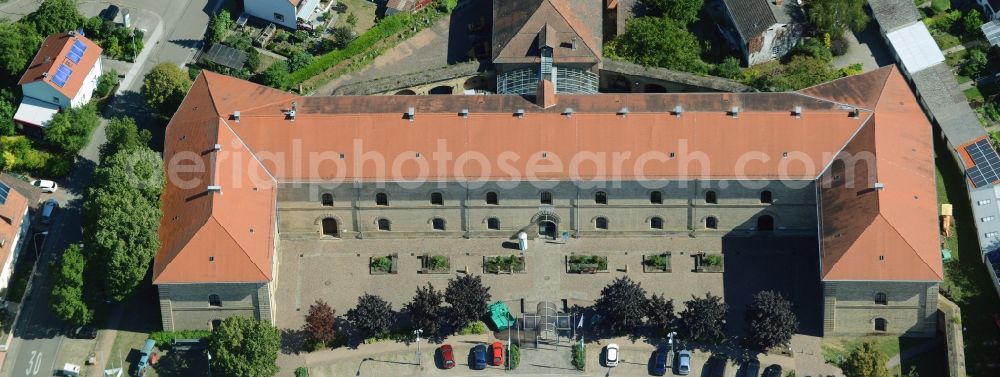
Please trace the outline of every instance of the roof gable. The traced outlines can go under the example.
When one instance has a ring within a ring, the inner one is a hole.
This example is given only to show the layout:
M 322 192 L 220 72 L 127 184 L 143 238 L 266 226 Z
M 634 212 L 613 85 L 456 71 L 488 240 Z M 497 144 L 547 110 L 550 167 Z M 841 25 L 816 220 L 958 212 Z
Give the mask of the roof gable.
M 894 68 L 887 66 L 862 75 L 849 76 L 799 91 L 804 94 L 848 105 L 856 106 L 865 109 L 874 109 L 881 95 L 882 89 L 885 85 L 886 81 Z
M 545 40 L 555 41 L 553 49 L 553 60 L 558 63 L 584 62 L 597 63 L 601 57 L 600 22 L 602 16 L 600 2 L 593 0 L 494 0 L 493 5 L 493 59 L 495 63 L 532 63 L 540 60 L 539 37 L 544 35 Z M 575 39 L 577 48 L 571 47 Z
M 87 75 L 97 63 L 103 50 L 89 39 L 78 33 L 72 32 L 52 34 L 47 37 L 19 81 L 19 85 L 42 81 L 70 99 L 74 98 L 82 87 Z M 78 55 L 73 46 L 77 42 L 85 47 L 83 53 Z M 66 70 L 71 73 L 64 76 Z M 73 61 L 78 56 L 78 61 Z M 59 72 L 61 68 L 65 72 Z

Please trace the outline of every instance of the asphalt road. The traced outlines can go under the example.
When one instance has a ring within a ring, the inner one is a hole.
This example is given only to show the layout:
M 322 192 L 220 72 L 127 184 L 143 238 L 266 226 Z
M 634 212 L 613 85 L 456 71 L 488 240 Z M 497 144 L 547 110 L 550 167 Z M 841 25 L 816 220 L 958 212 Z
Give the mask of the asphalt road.
M 51 315 L 49 305 L 50 282 L 48 278 L 48 263 L 70 244 L 80 242 L 82 238 L 80 211 L 82 194 L 88 186 L 98 158 L 98 147 L 106 141 L 103 123 L 94 133 L 90 143 L 80 153 L 77 166 L 67 179 L 59 182 L 61 189 L 59 195 L 62 207 L 54 220 L 44 244 L 35 275 L 16 327 L 15 333 L 0 376 L 52 376 L 67 360 L 58 360 L 58 353 L 69 325 Z M 146 45 L 144 56 L 140 55 L 138 65 L 126 73 L 122 88 L 105 115 L 112 116 L 127 115 L 135 118 L 140 127 L 148 127 L 152 124 L 150 114 L 138 92 L 144 75 L 156 64 L 167 61 L 182 65 L 190 60 L 201 45 L 201 40 L 211 14 L 221 6 L 223 0 L 189 0 L 173 1 L 151 0 L 126 0 L 113 2 L 123 8 L 140 9 L 156 18 L 157 30 L 147 30 L 151 39 Z M 39 0 L 13 0 L 0 6 L 0 17 L 16 20 L 37 7 Z M 102 8 L 109 2 L 81 1 L 79 7 Z M 162 134 L 161 130 L 153 135 Z

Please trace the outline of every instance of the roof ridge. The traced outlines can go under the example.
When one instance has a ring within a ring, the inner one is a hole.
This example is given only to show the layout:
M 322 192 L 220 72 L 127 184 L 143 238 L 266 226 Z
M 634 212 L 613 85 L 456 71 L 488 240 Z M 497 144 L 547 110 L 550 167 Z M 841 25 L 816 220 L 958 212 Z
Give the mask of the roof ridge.
M 267 275 L 254 260 L 246 251 L 235 238 L 226 226 L 222 225 L 222 224 L 216 217 L 216 213 L 212 211 L 212 215 L 210 217 L 225 233 L 233 243 L 240 246 L 239 248 L 242 252 L 242 253 L 257 270 L 260 274 L 260 276 L 266 280 L 270 280 Z
M 212 80 L 216 79 L 228 81 L 233 81 L 247 84 L 251 84 L 258 89 L 263 89 L 268 92 L 276 92 L 292 98 L 299 98 L 301 97 L 286 91 L 273 88 L 263 85 L 240 79 L 226 75 L 219 74 L 214 72 L 202 70 L 206 73 L 206 84 L 211 88 L 212 84 L 208 82 L 208 76 L 218 76 Z M 247 112 L 274 105 L 282 101 L 277 99 L 271 102 L 261 103 L 256 106 L 240 109 L 242 111 Z M 214 95 L 210 90 L 209 92 L 215 109 L 217 114 L 222 115 L 216 103 Z

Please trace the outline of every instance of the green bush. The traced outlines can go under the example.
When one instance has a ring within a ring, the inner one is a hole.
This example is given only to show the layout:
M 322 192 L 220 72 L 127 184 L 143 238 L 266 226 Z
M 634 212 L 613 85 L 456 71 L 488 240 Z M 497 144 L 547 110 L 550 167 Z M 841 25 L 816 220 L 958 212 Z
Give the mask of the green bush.
M 665 268 L 669 265 L 669 260 L 666 255 L 662 254 L 651 255 L 646 261 L 646 265 L 659 268 Z
M 299 367 L 295 369 L 295 377 L 307 377 L 309 376 L 309 372 L 307 368 L 305 367 Z
M 116 70 L 112 69 L 109 71 L 104 73 L 99 77 L 97 85 L 94 92 L 94 96 L 97 98 L 104 98 L 108 96 L 113 88 L 118 84 L 118 78 L 119 74 Z
M 720 255 L 716 254 L 707 254 L 703 259 L 703 264 L 707 266 L 716 266 L 720 264 L 722 259 Z
M 486 333 L 487 327 L 485 323 L 481 321 L 475 321 L 470 323 L 464 327 L 459 331 L 459 335 L 478 335 Z
M 577 369 L 581 371 L 585 370 L 586 364 L 586 346 L 579 343 L 573 343 L 571 351 L 572 357 L 572 363 Z
M 508 358 L 507 365 L 508 369 L 512 370 L 516 369 L 519 365 L 520 361 L 520 350 L 518 344 L 511 344 L 509 353 Z
M 932 9 L 937 13 L 940 13 L 946 11 L 951 8 L 951 4 L 950 0 L 932 0 L 931 5 Z
M 381 256 L 373 259 L 371 263 L 371 267 L 373 271 L 380 272 L 387 272 L 391 271 L 392 262 L 389 256 Z
M 608 269 L 607 256 L 587 255 L 574 255 L 569 258 L 570 267 L 570 271 L 573 272 L 579 271 L 581 265 L 587 265 L 592 264 L 597 266 L 597 270 L 604 271 Z
M 523 260 L 520 256 L 513 255 L 503 256 L 487 257 L 485 263 L 485 268 L 487 272 L 494 273 L 498 273 L 502 271 L 512 271 L 519 272 L 524 271 L 524 265 Z
M 182 330 L 173 332 L 165 331 L 159 331 L 151 333 L 149 338 L 154 340 L 156 343 L 156 347 L 162 350 L 171 348 L 173 343 L 174 339 L 206 339 L 210 337 L 212 333 L 210 330 Z
M 439 255 L 436 255 L 429 258 L 428 263 L 428 268 L 432 270 L 445 270 L 449 268 L 449 262 L 447 258 Z

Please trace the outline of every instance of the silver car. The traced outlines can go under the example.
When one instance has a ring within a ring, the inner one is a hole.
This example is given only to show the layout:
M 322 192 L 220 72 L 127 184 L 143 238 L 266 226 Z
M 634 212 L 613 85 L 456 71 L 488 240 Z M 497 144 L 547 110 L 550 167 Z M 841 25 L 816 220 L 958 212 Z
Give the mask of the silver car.
M 691 371 L 691 360 L 692 352 L 689 350 L 682 350 L 678 352 L 677 362 L 677 366 L 674 372 L 679 375 L 688 375 Z
M 44 193 L 54 193 L 58 189 L 58 185 L 54 182 L 50 180 L 45 180 L 37 179 L 32 182 L 33 186 L 39 189 Z

